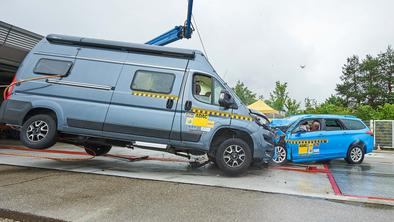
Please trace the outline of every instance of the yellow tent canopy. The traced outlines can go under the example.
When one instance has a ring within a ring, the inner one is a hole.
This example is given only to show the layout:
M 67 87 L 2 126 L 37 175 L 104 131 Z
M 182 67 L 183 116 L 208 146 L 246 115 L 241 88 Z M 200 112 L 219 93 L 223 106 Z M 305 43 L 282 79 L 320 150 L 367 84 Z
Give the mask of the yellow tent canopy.
M 256 102 L 248 106 L 249 109 L 256 110 L 262 113 L 267 114 L 279 114 L 279 112 L 268 105 L 265 102 L 261 100 L 257 100 Z

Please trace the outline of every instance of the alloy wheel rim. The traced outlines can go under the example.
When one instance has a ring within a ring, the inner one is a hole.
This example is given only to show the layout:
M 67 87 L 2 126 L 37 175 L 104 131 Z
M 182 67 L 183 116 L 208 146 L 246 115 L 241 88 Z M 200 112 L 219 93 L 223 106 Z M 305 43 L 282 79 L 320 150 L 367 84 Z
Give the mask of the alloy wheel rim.
M 286 151 L 284 147 L 280 146 L 276 146 L 275 149 L 275 155 L 273 159 L 274 162 L 277 163 L 282 163 L 286 158 Z
M 359 162 L 361 160 L 362 156 L 362 152 L 361 148 L 357 147 L 356 147 L 352 149 L 351 152 L 350 156 L 352 160 L 352 161 L 357 162 Z
M 29 141 L 32 142 L 39 142 L 43 140 L 47 135 L 49 131 L 49 127 L 47 123 L 46 122 L 41 120 L 39 120 L 32 122 L 28 127 L 26 133 L 26 135 Z
M 246 160 L 246 156 L 244 148 L 240 146 L 236 145 L 229 145 L 224 151 L 223 157 L 224 159 L 225 164 L 230 167 L 233 168 L 241 166 L 245 161 Z

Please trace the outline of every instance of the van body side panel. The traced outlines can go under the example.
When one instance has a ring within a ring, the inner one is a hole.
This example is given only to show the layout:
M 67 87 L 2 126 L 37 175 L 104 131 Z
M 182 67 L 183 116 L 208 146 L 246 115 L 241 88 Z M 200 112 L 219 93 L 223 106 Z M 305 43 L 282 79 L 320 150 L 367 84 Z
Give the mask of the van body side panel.
M 127 53 L 115 51 L 108 51 L 86 48 L 82 48 L 78 54 L 75 64 L 69 76 L 61 79 L 60 83 L 53 84 L 56 88 L 57 92 L 57 96 L 61 98 L 62 107 L 64 107 L 66 115 L 65 120 L 68 127 L 90 130 L 101 132 L 102 130 L 106 114 L 108 110 L 110 101 L 117 81 L 123 66 L 122 63 L 125 59 Z
M 35 50 L 27 62 L 21 70 L 21 78 L 25 79 L 44 76 L 33 72 L 34 68 L 39 60 L 43 58 L 65 61 L 71 61 L 73 64 L 71 70 L 67 76 L 60 78 L 53 78 L 45 80 L 38 80 L 25 83 L 15 89 L 16 95 L 27 97 L 40 107 L 46 104 L 53 109 L 58 108 L 57 113 L 63 114 L 58 119 L 58 130 L 74 133 L 73 129 L 78 128 L 77 132 L 83 132 L 96 135 L 101 135 L 102 128 L 113 90 L 123 65 L 122 64 L 126 57 L 127 53 L 118 51 L 102 50 L 87 48 L 78 49 L 74 47 L 48 44 L 43 44 L 44 48 L 40 47 Z M 72 48 L 75 52 L 74 59 L 68 48 Z M 68 49 L 61 53 L 59 47 L 64 47 Z M 54 53 L 52 47 L 55 47 L 58 53 Z M 106 90 L 103 86 L 109 87 Z
M 145 59 L 138 54 L 129 53 L 129 55 L 122 72 L 115 90 L 105 122 L 104 129 L 104 136 L 109 136 L 129 140 L 138 140 L 150 142 L 168 143 L 174 116 L 176 105 L 179 99 L 179 94 L 185 69 L 187 64 L 187 60 L 172 58 L 170 62 L 167 57 L 150 56 L 144 55 Z M 137 73 L 148 73 L 159 76 L 163 74 L 167 76 L 173 76 L 173 83 L 170 91 L 166 92 L 132 89 L 132 84 Z

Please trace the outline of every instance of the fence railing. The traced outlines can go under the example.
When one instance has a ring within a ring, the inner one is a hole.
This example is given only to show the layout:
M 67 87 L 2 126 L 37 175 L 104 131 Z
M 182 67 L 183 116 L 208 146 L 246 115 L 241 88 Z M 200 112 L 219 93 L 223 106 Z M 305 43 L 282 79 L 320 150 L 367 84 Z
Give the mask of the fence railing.
M 373 130 L 375 142 L 374 147 L 377 148 L 378 146 L 382 148 L 390 148 L 394 149 L 394 120 L 369 120 L 371 121 L 366 121 L 366 124 Z

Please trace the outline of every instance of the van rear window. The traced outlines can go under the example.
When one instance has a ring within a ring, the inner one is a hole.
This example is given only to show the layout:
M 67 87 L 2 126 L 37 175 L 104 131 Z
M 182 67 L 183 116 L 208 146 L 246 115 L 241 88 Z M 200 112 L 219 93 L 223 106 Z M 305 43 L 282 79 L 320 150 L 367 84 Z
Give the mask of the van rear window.
M 36 65 L 33 71 L 37 74 L 50 75 L 60 75 L 67 76 L 73 64 L 71 61 L 67 61 L 48 59 L 40 59 Z
M 152 92 L 169 94 L 172 90 L 173 85 L 175 78 L 175 74 L 157 72 L 141 70 L 140 70 L 135 73 L 131 86 L 131 89 L 134 90 Z
M 344 125 L 345 125 L 346 129 L 351 130 L 358 130 L 365 129 L 366 127 L 363 123 L 357 120 L 341 119 L 343 120 L 341 120 Z

